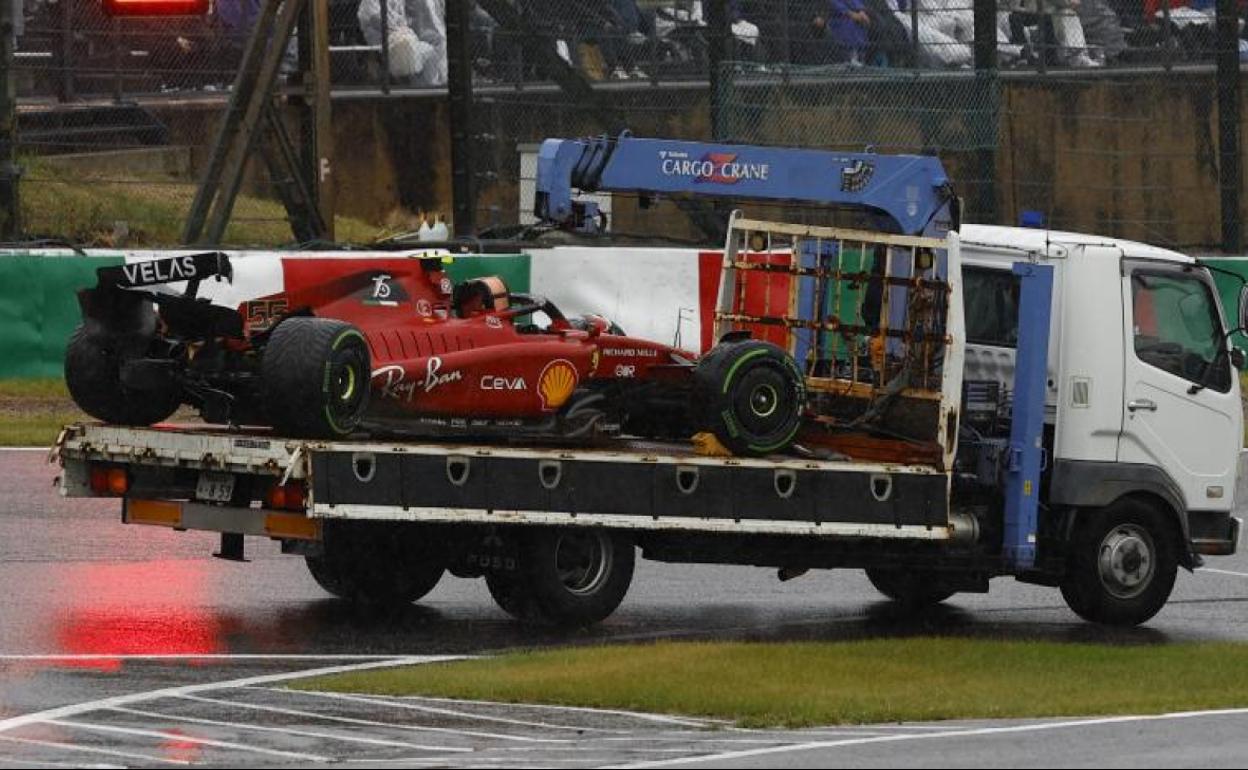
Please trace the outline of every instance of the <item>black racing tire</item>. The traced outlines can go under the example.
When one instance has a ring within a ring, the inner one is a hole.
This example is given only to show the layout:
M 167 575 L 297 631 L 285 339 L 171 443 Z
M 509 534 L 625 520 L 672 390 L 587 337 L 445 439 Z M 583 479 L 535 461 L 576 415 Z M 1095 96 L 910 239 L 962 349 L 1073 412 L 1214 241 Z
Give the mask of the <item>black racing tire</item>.
M 284 320 L 273 330 L 264 349 L 261 365 L 263 404 L 273 426 L 282 434 L 310 438 L 343 438 L 357 429 L 368 406 L 371 369 L 369 349 L 363 334 L 351 324 L 333 319 L 297 317 Z
M 533 598 L 532 594 L 527 588 L 527 582 L 515 575 L 500 573 L 488 573 L 485 577 L 487 589 L 497 606 L 512 617 L 527 623 L 539 623 L 543 621 L 543 615 Z
M 720 343 L 699 361 L 694 373 L 694 410 L 700 417 L 699 428 L 713 433 L 725 447 L 737 455 L 758 456 L 784 451 L 791 446 L 799 430 L 806 399 L 804 377 L 793 358 L 775 344 L 755 340 Z
M 122 425 L 144 426 L 163 421 L 176 411 L 181 401 L 179 390 L 174 383 L 156 390 L 130 390 L 121 383 L 121 368 L 127 359 L 142 357 L 149 339 L 140 334 L 114 334 L 80 324 L 71 335 L 67 345 L 64 367 L 65 380 L 72 399 L 87 414 L 104 422 Z
M 910 608 L 922 608 L 941 603 L 958 593 L 942 586 L 939 576 L 929 571 L 874 568 L 865 569 L 869 581 L 879 592 L 891 600 Z
M 1086 621 L 1107 625 L 1129 627 L 1145 623 L 1162 608 L 1170 596 L 1177 574 L 1181 536 L 1175 522 L 1161 506 L 1143 499 L 1123 498 L 1102 509 L 1082 512 L 1068 547 L 1066 573 L 1060 585 L 1063 597 L 1070 608 Z
M 438 584 L 445 571 L 444 559 L 438 554 L 436 538 L 422 528 L 403 524 L 380 524 L 372 522 L 327 522 L 324 532 L 322 554 L 304 557 L 310 574 L 321 587 L 335 597 L 355 603 L 379 606 L 403 606 L 423 598 Z
M 579 528 L 536 528 L 518 532 L 519 569 L 514 573 L 495 573 L 486 575 L 488 589 L 499 607 L 517 619 L 527 623 L 571 627 L 585 627 L 599 622 L 614 612 L 628 591 L 635 568 L 635 548 L 631 538 L 610 529 Z

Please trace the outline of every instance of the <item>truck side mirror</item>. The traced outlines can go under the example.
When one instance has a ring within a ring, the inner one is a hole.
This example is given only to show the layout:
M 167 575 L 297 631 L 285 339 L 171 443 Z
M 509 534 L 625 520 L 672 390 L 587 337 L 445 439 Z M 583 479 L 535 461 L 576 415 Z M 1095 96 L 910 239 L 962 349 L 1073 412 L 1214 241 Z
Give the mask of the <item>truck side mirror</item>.
M 1238 305 L 1237 322 L 1237 327 L 1241 329 L 1248 329 L 1248 283 L 1245 283 L 1241 288 Z
M 1232 348 L 1230 355 L 1230 362 L 1235 369 L 1242 372 L 1245 368 L 1246 360 L 1245 352 L 1241 349 L 1237 348 Z

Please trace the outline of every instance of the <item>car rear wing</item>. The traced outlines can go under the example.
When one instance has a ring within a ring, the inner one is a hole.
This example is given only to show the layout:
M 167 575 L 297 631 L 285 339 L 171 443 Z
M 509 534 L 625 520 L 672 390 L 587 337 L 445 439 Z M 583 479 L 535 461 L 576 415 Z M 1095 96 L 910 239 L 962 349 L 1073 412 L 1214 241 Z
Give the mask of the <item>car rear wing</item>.
M 105 267 L 97 269 L 97 288 L 134 289 L 185 281 L 188 285 L 184 295 L 192 297 L 196 295 L 200 283 L 204 278 L 215 277 L 232 281 L 233 275 L 232 265 L 227 255 L 221 252 L 205 252 Z
M 97 268 L 97 286 L 77 292 L 84 323 L 106 332 L 150 334 L 153 330 L 154 318 L 150 309 L 153 302 L 160 306 L 166 324 L 182 336 L 190 338 L 207 338 L 217 336 L 242 336 L 242 319 L 235 310 L 220 307 L 196 298 L 203 279 L 214 278 L 233 281 L 233 268 L 227 254 L 213 251 Z M 185 288 L 180 294 L 163 286 L 185 281 Z

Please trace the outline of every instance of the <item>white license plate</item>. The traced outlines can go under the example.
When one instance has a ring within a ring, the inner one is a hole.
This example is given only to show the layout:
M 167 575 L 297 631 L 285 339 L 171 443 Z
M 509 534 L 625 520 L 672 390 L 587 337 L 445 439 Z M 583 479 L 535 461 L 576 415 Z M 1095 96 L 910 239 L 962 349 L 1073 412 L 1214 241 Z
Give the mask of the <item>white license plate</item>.
M 203 501 L 220 502 L 228 502 L 232 499 L 235 485 L 235 476 L 231 474 L 206 472 L 200 472 L 196 488 L 196 498 Z

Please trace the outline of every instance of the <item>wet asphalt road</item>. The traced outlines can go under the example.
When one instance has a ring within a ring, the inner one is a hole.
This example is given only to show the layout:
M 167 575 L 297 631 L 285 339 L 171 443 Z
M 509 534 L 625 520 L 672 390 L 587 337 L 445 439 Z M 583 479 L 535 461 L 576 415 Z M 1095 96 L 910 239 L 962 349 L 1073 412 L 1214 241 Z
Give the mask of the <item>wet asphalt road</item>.
M 898 617 L 857 572 L 814 573 L 782 585 L 770 569 L 640 563 L 630 597 L 601 627 L 575 634 L 534 631 L 515 624 L 491 602 L 482 582 L 448 578 L 420 604 L 386 617 L 361 614 L 326 597 L 306 573 L 301 558 L 281 556 L 274 544 L 248 540 L 250 564 L 235 564 L 210 558 L 216 539 L 206 534 L 121 525 L 116 501 L 64 501 L 52 489 L 55 470 L 40 453 L 0 452 L 0 766 L 17 758 L 45 761 L 166 764 L 170 754 L 152 754 L 151 717 L 122 711 L 72 710 L 68 725 L 43 721 L 11 730 L 14 718 L 95 701 L 121 698 L 107 707 L 209 721 L 181 721 L 186 733 L 196 728 L 229 732 L 241 726 L 240 712 L 292 719 L 266 700 L 272 711 L 183 700 L 184 691 L 233 703 L 246 698 L 278 699 L 263 678 L 324 667 L 367 664 L 370 657 L 457 655 L 566 642 L 714 636 L 751 639 L 847 639 L 848 637 L 940 633 L 1015 638 L 1157 642 L 1174 640 L 1248 640 L 1248 557 L 1243 555 L 1209 560 L 1210 571 L 1181 575 L 1172 601 L 1147 628 L 1112 633 L 1083 623 L 1068 611 L 1056 591 L 999 579 L 988 596 L 962 595 L 920 617 Z M 883 739 L 846 744 L 848 730 L 738 737 L 726 744 L 723 730 L 711 730 L 715 744 L 695 753 L 723 754 L 715 764 L 1018 764 L 1017 748 L 1053 740 L 1032 724 L 1025 733 L 976 733 L 976 742 L 942 741 L 942 752 L 911 750 L 926 741 Z M 1140 760 L 1151 755 L 1150 739 L 1178 764 L 1248 763 L 1245 717 L 1069 728 L 1095 745 L 1112 746 L 1117 739 L 1133 750 L 1119 756 Z M 705 738 L 643 722 L 649 736 L 642 742 L 626 740 L 636 725 L 619 730 L 618 741 L 591 744 L 573 765 L 646 762 L 684 755 Z M 311 762 L 277 753 L 237 754 L 252 742 L 186 737 L 192 762 Z M 1077 740 L 1067 746 L 1059 764 L 1107 761 L 1101 752 L 1081 756 Z M 471 763 L 523 765 L 513 750 L 508 756 L 474 753 Z M 470 764 L 462 752 L 436 753 L 412 762 Z M 667 747 L 669 753 L 621 752 L 620 746 Z M 290 746 L 313 745 L 318 739 L 281 733 Z M 220 682 L 239 682 L 201 695 L 193 688 Z M 764 747 L 770 751 L 739 756 L 734 746 Z M 92 727 L 73 726 L 74 715 L 88 713 Z M 351 717 L 390 725 L 392 718 Z M 1152 738 L 1142 741 L 1129 738 L 1141 729 Z

